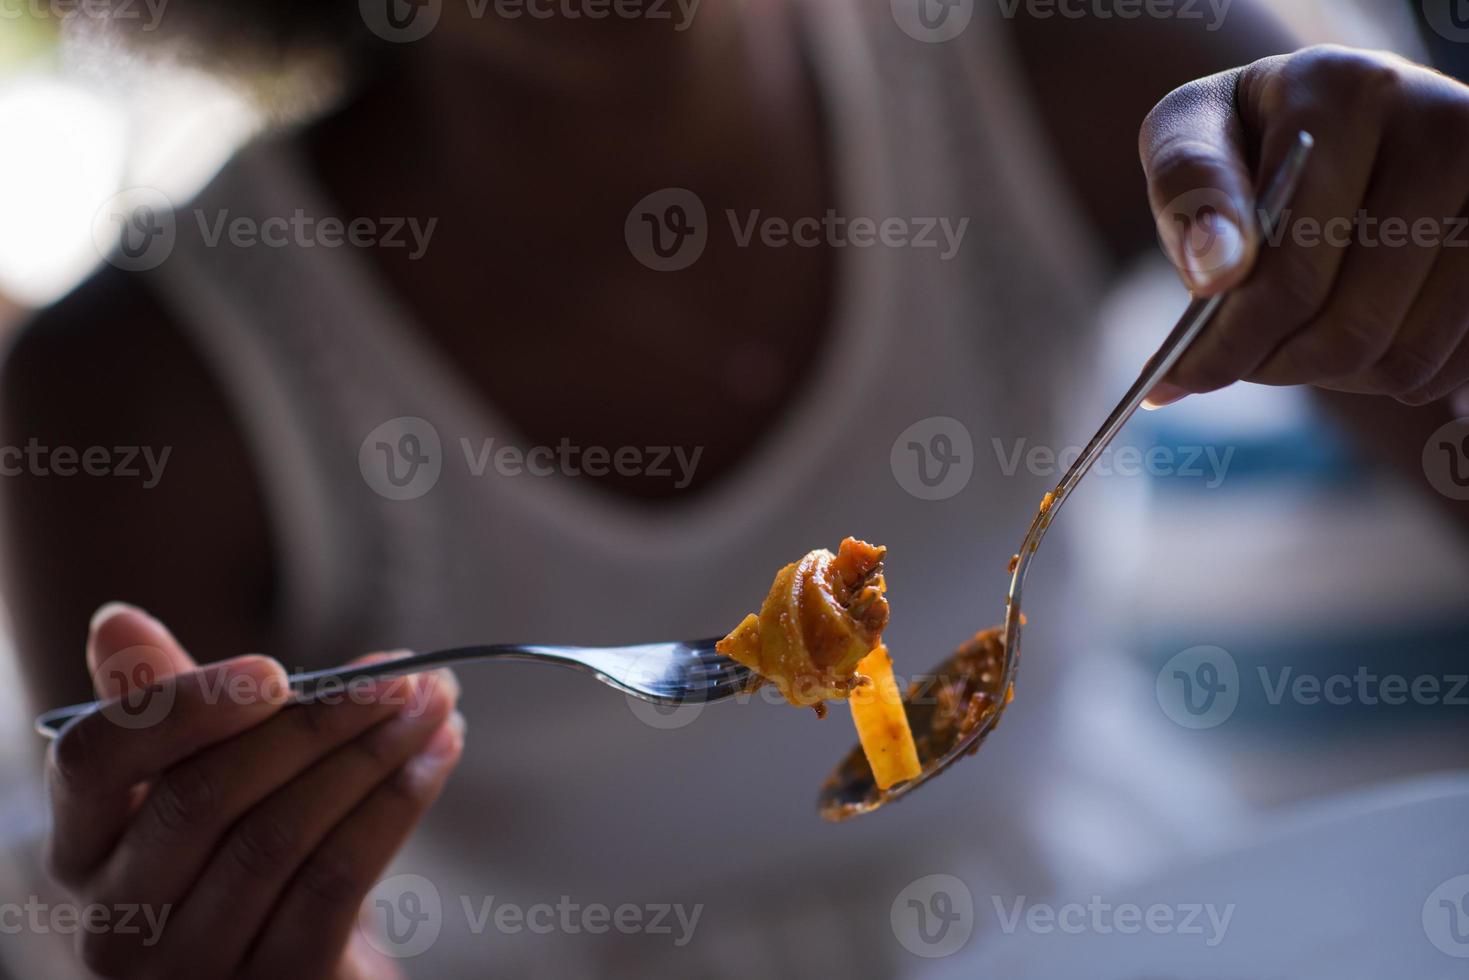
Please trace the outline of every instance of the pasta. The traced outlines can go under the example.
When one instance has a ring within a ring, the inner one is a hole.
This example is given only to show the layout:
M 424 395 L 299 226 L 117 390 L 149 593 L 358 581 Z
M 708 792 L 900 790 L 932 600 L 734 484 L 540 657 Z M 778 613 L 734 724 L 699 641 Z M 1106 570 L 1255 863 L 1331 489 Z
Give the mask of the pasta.
M 812 707 L 824 717 L 826 699 L 851 699 L 854 722 L 875 777 L 882 788 L 916 776 L 921 769 L 886 647 L 880 641 L 889 616 L 883 573 L 884 549 L 849 537 L 843 540 L 836 555 L 822 548 L 780 569 L 758 614 L 750 614 L 716 646 L 719 652 L 747 666 L 775 685 L 790 704 Z

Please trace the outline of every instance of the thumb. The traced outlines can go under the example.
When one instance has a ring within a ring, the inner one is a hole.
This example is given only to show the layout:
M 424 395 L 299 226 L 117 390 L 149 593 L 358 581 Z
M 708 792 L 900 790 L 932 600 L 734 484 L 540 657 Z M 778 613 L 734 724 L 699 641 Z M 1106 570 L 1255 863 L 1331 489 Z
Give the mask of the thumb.
M 1146 118 L 1140 136 L 1140 152 L 1160 240 L 1168 256 L 1196 296 L 1212 296 L 1233 288 L 1248 278 L 1259 249 L 1258 230 L 1254 218 L 1255 198 L 1248 160 L 1245 131 L 1236 108 L 1236 90 L 1242 71 L 1238 69 L 1192 82 L 1168 95 Z
M 121 602 L 110 602 L 99 608 L 91 620 L 86 656 L 96 695 L 102 699 L 117 698 L 139 688 L 145 688 L 172 675 L 193 670 L 198 666 L 161 622 L 139 608 Z

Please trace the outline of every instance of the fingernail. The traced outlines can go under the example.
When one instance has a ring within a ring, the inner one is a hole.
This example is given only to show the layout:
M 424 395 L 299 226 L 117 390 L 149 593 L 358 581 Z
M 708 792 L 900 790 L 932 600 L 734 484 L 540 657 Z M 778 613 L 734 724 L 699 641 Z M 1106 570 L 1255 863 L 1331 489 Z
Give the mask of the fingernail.
M 462 688 L 454 671 L 449 668 L 441 668 L 435 672 L 435 675 L 444 686 L 451 698 L 457 701 L 462 692 Z
M 1183 258 L 1183 272 L 1191 288 L 1198 293 L 1211 293 L 1220 282 L 1235 274 L 1245 257 L 1246 241 L 1242 231 L 1233 218 L 1219 211 L 1215 211 L 1193 223 L 1184 232 L 1180 250 Z
M 459 752 L 462 746 L 466 725 L 463 715 L 457 711 L 449 716 L 435 733 L 421 755 L 436 760 L 451 758 Z
M 403 714 L 413 718 L 423 717 L 428 712 L 435 699 L 441 696 L 447 699 L 451 704 L 457 701 L 460 689 L 458 680 L 452 672 L 444 667 L 430 672 L 413 675 L 408 704 L 403 707 Z
M 99 627 L 107 621 L 120 614 L 129 613 L 139 616 L 163 628 L 162 624 L 150 613 L 132 604 L 120 601 L 109 601 L 100 606 L 94 613 L 89 622 L 89 632 L 95 634 Z
M 1160 382 L 1152 390 L 1142 403 L 1142 409 L 1149 411 L 1154 411 L 1180 401 L 1192 394 L 1182 387 L 1166 382 Z

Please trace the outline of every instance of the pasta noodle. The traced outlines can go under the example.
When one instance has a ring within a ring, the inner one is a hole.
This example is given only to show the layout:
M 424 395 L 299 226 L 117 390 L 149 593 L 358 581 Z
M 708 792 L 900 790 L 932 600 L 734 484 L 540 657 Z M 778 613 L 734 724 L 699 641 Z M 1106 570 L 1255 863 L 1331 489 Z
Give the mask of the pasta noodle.
M 880 788 L 917 776 L 920 769 L 913 739 L 886 648 L 880 640 L 889 616 L 882 565 L 886 550 L 849 537 L 843 540 L 836 555 L 822 548 L 780 569 L 758 614 L 750 614 L 716 646 L 719 652 L 747 666 L 775 685 L 790 704 L 813 707 L 823 717 L 827 699 L 851 699 L 854 723 Z

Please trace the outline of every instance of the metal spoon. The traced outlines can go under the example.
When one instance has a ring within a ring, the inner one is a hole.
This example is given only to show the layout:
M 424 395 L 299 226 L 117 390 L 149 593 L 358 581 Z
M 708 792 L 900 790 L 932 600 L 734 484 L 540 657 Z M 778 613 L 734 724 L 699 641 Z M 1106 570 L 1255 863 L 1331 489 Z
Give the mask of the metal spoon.
M 1020 656 L 1022 588 L 1031 562 L 1056 513 L 1159 381 L 1170 371 L 1219 310 L 1225 296 L 1194 300 L 1168 337 L 1060 483 L 1045 499 L 1027 532 L 1014 562 L 1003 628 L 982 633 L 934 671 L 905 698 L 908 719 L 918 744 L 922 773 L 885 791 L 877 788 L 860 747 L 853 750 L 825 781 L 818 797 L 818 809 L 824 820 L 841 821 L 872 811 L 915 790 L 967 754 L 975 752 L 984 738 L 994 729 L 1011 697 Z M 1303 131 L 1259 203 L 1264 232 L 1272 231 L 1298 186 L 1315 142 Z M 955 713 L 969 709 L 969 718 L 956 718 Z

